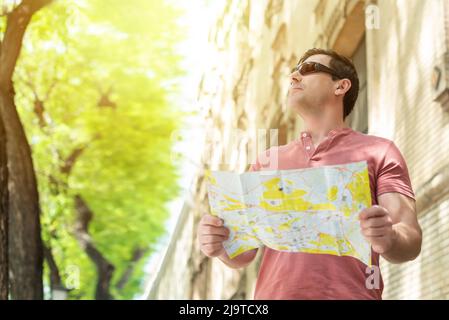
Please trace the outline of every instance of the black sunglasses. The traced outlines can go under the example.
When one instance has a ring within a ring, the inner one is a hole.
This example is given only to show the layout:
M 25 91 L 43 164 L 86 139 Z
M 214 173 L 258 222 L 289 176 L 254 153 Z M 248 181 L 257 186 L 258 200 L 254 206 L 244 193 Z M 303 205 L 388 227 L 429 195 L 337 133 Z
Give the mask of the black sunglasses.
M 303 76 L 314 73 L 321 72 L 327 73 L 332 75 L 340 79 L 342 78 L 336 71 L 322 64 L 315 62 L 304 62 L 300 64 L 299 64 L 294 68 L 292 69 L 291 73 L 297 71 Z

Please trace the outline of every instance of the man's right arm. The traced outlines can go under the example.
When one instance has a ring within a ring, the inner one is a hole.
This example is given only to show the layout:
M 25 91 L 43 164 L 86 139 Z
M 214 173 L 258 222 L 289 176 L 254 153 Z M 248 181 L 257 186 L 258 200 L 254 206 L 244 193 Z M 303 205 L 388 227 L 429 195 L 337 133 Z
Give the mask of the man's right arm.
M 207 214 L 201 218 L 198 228 L 198 239 L 201 251 L 208 257 L 217 257 L 230 268 L 242 268 L 247 266 L 255 258 L 258 249 L 254 249 L 241 254 L 232 259 L 228 256 L 223 246 L 223 242 L 229 238 L 229 229 L 223 226 L 223 222 L 220 218 Z

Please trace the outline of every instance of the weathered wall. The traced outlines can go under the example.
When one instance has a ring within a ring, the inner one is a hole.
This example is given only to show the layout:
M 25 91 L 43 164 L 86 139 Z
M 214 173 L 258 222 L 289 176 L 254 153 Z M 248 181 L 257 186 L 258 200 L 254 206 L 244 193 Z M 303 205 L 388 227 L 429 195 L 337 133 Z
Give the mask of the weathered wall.
M 391 265 L 384 261 L 380 262 L 385 282 L 384 298 L 449 298 L 448 278 L 444 274 L 444 266 L 449 260 L 449 198 L 448 189 L 449 161 L 449 113 L 444 110 L 446 96 L 444 92 L 448 79 L 448 34 L 449 18 L 447 0 L 378 0 L 373 10 L 364 12 L 368 2 L 353 0 L 272 0 L 244 1 L 230 0 L 223 6 L 216 24 L 210 29 L 209 41 L 212 48 L 208 61 L 204 61 L 205 72 L 199 87 L 199 103 L 204 113 L 205 125 L 215 129 L 208 136 L 210 149 L 205 150 L 204 168 L 241 171 L 246 170 L 257 140 L 257 129 L 279 129 L 279 145 L 296 138 L 302 125 L 301 120 L 286 108 L 286 96 L 289 83 L 288 74 L 304 50 L 315 46 L 333 48 L 357 60 L 360 73 L 366 80 L 366 88 L 358 104 L 359 112 L 352 117 L 352 124 L 358 128 L 368 127 L 368 132 L 394 140 L 406 158 L 418 200 L 419 218 L 424 230 L 423 254 L 415 261 L 400 265 Z M 186 206 L 150 295 L 149 299 L 200 298 L 215 299 L 252 298 L 258 266 L 258 260 L 245 270 L 231 270 L 215 259 L 209 259 L 200 253 L 196 239 L 196 227 L 202 213 L 208 210 L 207 196 L 201 171 L 194 192 L 194 201 L 190 206 Z M 379 28 L 365 28 L 365 12 L 371 18 L 376 17 L 379 12 Z M 432 80 L 437 78 L 433 70 L 439 64 L 442 74 L 438 89 L 432 88 Z M 231 141 L 237 131 L 239 135 L 238 143 Z M 364 103 L 368 112 L 360 112 Z M 229 164 L 221 164 L 227 155 Z
M 421 254 L 415 261 L 400 265 L 390 265 L 383 261 L 381 265 L 386 284 L 384 298 L 449 298 L 448 278 L 445 274 L 445 266 L 449 260 L 449 250 L 447 246 L 449 238 L 449 197 L 448 193 L 449 147 L 449 113 L 445 112 L 442 104 L 433 100 L 437 95 L 432 86 L 432 77 L 434 69 L 448 52 L 447 41 L 448 35 L 445 30 L 445 18 L 447 29 L 448 9 L 447 1 L 385 1 L 378 1 L 381 14 L 381 32 L 371 32 L 367 43 L 369 50 L 369 83 L 371 91 L 369 98 L 370 132 L 392 138 L 400 148 L 408 162 L 412 183 L 416 192 L 419 211 L 419 219 L 423 228 L 424 240 Z

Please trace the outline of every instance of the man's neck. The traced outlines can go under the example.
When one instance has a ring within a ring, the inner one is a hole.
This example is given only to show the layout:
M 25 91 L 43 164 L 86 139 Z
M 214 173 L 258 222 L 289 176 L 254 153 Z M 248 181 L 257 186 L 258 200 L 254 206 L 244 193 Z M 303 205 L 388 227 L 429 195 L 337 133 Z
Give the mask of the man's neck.
M 315 148 L 324 140 L 326 139 L 330 131 L 349 127 L 345 123 L 341 118 L 338 121 L 335 117 L 331 118 L 327 118 L 321 117 L 319 118 L 314 118 L 304 119 L 305 129 L 306 132 L 310 133 Z

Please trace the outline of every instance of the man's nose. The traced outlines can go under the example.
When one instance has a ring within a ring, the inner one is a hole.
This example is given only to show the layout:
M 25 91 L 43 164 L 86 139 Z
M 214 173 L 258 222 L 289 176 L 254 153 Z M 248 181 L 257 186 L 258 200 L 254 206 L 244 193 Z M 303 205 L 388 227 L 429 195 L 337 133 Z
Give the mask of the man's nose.
M 290 75 L 290 80 L 295 83 L 300 81 L 300 77 L 301 77 L 300 73 L 296 70 L 294 70 Z

